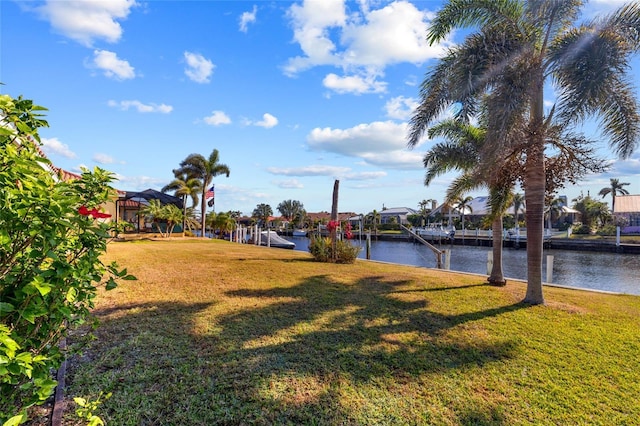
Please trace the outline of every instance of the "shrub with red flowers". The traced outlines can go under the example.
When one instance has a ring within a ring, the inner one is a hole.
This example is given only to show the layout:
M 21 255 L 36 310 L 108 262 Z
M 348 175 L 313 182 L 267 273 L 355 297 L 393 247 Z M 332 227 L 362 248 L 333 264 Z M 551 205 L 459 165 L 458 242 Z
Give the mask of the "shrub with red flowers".
M 315 260 L 323 262 L 350 263 L 354 263 L 361 248 L 357 246 L 353 246 L 350 242 L 343 240 L 337 240 L 333 246 L 331 238 L 323 237 L 319 235 L 312 236 L 309 245 L 309 250 Z M 330 221 L 326 227 L 329 232 L 333 234 L 340 226 L 340 221 Z M 351 227 L 348 223 L 344 226 L 346 239 L 352 239 Z

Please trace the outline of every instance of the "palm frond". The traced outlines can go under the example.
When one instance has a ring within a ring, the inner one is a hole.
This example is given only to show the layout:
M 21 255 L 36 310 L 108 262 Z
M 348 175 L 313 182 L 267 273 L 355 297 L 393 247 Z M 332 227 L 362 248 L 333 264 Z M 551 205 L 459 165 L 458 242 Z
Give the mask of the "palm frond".
M 495 25 L 510 26 L 516 27 L 519 18 L 523 13 L 522 2 L 511 0 L 450 0 L 432 22 L 427 35 L 427 41 L 432 44 L 441 41 L 455 28 L 481 27 L 490 23 Z

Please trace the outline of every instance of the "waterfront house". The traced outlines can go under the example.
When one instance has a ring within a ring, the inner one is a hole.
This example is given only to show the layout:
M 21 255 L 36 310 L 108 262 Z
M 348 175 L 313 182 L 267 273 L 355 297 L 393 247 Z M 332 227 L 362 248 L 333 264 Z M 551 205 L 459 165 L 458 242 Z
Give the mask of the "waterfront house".
M 622 229 L 622 233 L 640 233 L 640 195 L 617 195 L 615 198 L 615 202 L 613 215 L 620 218 L 624 218 L 628 222 L 627 226 Z
M 420 213 L 418 211 L 411 208 L 405 207 L 398 207 L 394 208 L 386 208 L 379 212 L 381 224 L 394 223 L 405 225 L 410 223 L 407 218 L 410 215 L 417 215 Z

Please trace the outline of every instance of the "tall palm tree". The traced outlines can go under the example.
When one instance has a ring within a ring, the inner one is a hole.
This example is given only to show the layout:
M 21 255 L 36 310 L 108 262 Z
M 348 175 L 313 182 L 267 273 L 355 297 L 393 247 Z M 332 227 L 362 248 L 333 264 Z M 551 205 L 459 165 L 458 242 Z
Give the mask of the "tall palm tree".
M 503 274 L 502 261 L 502 248 L 503 216 L 510 201 L 511 192 L 502 190 L 512 186 L 512 182 L 515 178 L 508 175 L 499 175 L 495 170 L 509 170 L 509 167 L 497 167 L 492 170 L 488 171 L 487 162 L 494 161 L 492 157 L 484 158 L 486 139 L 486 130 L 482 125 L 474 126 L 464 122 L 463 116 L 458 118 L 442 121 L 429 129 L 429 138 L 444 137 L 445 141 L 436 144 L 426 153 L 423 161 L 426 169 L 425 182 L 426 187 L 438 176 L 453 170 L 458 170 L 463 173 L 452 182 L 448 189 L 445 204 L 460 198 L 464 192 L 484 186 L 489 188 L 489 201 L 491 212 L 490 217 L 492 225 L 492 239 L 493 265 L 488 281 L 493 285 L 505 285 L 506 281 Z M 505 164 L 518 159 L 506 158 L 501 160 Z
M 174 179 L 168 184 L 161 189 L 161 192 L 174 191 L 174 195 L 178 197 L 182 197 L 183 205 L 183 217 L 182 228 L 184 233 L 187 217 L 187 198 L 190 197 L 192 201 L 192 208 L 195 208 L 199 202 L 199 198 L 198 196 L 201 191 L 201 181 L 195 177 L 191 177 L 185 173 L 180 173 L 179 170 L 174 170 Z
M 525 201 L 524 196 L 520 193 L 515 193 L 512 198 L 512 205 L 514 210 L 515 224 L 515 229 L 519 229 L 520 212 L 525 205 Z
M 188 176 L 199 179 L 201 183 L 201 236 L 204 237 L 206 229 L 206 211 L 207 203 L 205 202 L 207 190 L 210 188 L 214 177 L 224 174 L 229 178 L 230 172 L 228 165 L 219 163 L 219 153 L 217 149 L 213 149 L 212 153 L 206 158 L 200 154 L 191 154 L 184 159 L 180 164 L 180 168 L 174 172 L 180 175 L 185 174 Z
M 578 125 L 591 116 L 600 117 L 602 131 L 610 140 L 610 145 L 621 158 L 628 158 L 637 147 L 640 130 L 640 116 L 629 73 L 629 57 L 640 48 L 640 4 L 634 2 L 623 6 L 612 14 L 574 26 L 583 4 L 581 0 L 450 0 L 437 14 L 427 36 L 431 44 L 443 40 L 455 29 L 472 27 L 479 29 L 468 35 L 462 44 L 450 50 L 426 77 L 421 89 L 421 101 L 410 122 L 409 145 L 415 146 L 430 123 L 454 103 L 459 104 L 458 114 L 473 115 L 484 95 L 490 112 L 487 129 L 487 139 L 491 141 L 489 149 L 493 154 L 518 151 L 524 156 L 521 179 L 525 194 L 527 233 L 527 289 L 524 302 L 532 304 L 544 304 L 542 288 L 543 235 L 545 188 L 545 175 L 563 172 L 561 168 L 554 169 L 544 156 L 545 146 L 552 137 L 569 158 L 574 151 L 585 148 L 587 140 L 570 132 Z M 545 80 L 553 78 L 558 100 L 545 117 L 544 104 Z M 571 139 L 575 141 L 568 146 L 563 143 Z
M 460 212 L 461 218 L 461 226 L 464 231 L 464 224 L 465 212 L 468 211 L 473 214 L 473 210 L 470 203 L 475 199 L 471 196 L 466 197 L 458 197 L 453 201 L 456 209 Z
M 598 195 L 602 196 L 602 198 L 610 194 L 612 199 L 611 212 L 614 213 L 615 205 L 615 199 L 617 195 L 627 195 L 630 193 L 623 187 L 631 184 L 629 183 L 621 183 L 618 179 L 610 178 L 610 186 L 601 189 Z

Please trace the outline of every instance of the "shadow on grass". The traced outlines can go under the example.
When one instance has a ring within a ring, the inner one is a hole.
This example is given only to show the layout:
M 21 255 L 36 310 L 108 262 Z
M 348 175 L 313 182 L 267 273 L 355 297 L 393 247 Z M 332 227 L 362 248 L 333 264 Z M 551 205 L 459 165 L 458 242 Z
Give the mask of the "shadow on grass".
M 335 282 L 326 276 L 313 276 L 295 286 L 262 290 L 241 289 L 225 294 L 232 299 L 259 298 L 255 306 L 227 312 L 213 318 L 205 315 L 211 304 L 150 303 L 117 307 L 96 312 L 103 322 L 99 332 L 110 344 L 106 347 L 96 347 L 91 364 L 75 379 L 81 387 L 84 380 L 102 383 L 98 389 L 114 392 L 113 402 L 107 402 L 110 424 L 377 424 L 376 414 L 388 424 L 415 424 L 430 414 L 422 412 L 405 412 L 389 403 L 374 414 L 366 399 L 375 399 L 371 389 L 385 389 L 397 398 L 394 389 L 407 382 L 419 383 L 423 375 L 480 366 L 514 356 L 518 344 L 509 340 L 474 340 L 443 336 L 453 327 L 525 308 L 522 304 L 494 307 L 475 312 L 447 315 L 430 310 L 428 298 L 410 294 L 400 299 L 404 281 L 385 281 L 379 277 L 369 277 L 351 284 Z M 500 424 L 504 422 L 495 406 L 479 411 L 468 401 L 453 409 L 460 424 Z M 213 322 L 209 331 L 195 333 L 197 319 L 203 315 Z M 357 410 L 350 406 L 350 399 L 368 408 Z M 123 413 L 118 411 L 120 406 L 134 407 Z M 355 392 L 346 396 L 345 386 Z

